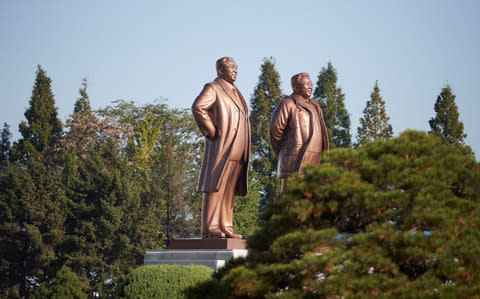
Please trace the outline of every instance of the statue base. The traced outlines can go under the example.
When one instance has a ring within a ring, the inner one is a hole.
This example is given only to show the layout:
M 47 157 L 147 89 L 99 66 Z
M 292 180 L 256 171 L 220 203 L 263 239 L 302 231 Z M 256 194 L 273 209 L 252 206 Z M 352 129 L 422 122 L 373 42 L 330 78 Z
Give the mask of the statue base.
M 191 239 L 174 239 L 170 241 L 168 248 L 171 249 L 246 249 L 247 244 L 246 240 L 242 239 L 233 239 L 229 238 L 215 239 L 205 239 L 193 238 Z
M 144 265 L 155 265 L 159 264 L 178 265 L 201 265 L 209 267 L 216 270 L 224 266 L 225 262 L 233 258 L 246 257 L 248 253 L 246 249 L 246 240 L 240 239 L 177 239 L 170 241 L 168 250 L 149 250 L 144 256 Z

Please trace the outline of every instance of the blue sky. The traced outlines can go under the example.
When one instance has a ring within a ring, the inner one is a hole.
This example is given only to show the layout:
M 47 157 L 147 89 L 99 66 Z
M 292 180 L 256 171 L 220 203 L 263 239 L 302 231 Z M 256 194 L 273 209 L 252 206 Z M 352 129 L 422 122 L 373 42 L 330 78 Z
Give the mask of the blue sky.
M 88 92 L 94 109 L 103 107 L 118 99 L 131 100 L 140 105 L 164 98 L 171 107 L 189 108 L 205 83 L 215 78 L 215 60 L 223 56 L 233 56 L 240 68 L 236 84 L 248 101 L 251 97 L 260 73 L 260 66 L 264 57 L 274 57 L 285 95 L 290 93 L 289 78 L 298 72 L 309 72 L 314 80 L 330 60 L 338 73 L 338 84 L 346 95 L 346 105 L 352 120 L 351 134 L 355 137 L 360 117 L 376 81 L 379 85 L 396 136 L 407 128 L 429 131 L 428 120 L 434 116 L 433 105 L 442 87 L 449 83 L 457 97 L 456 102 L 468 136 L 466 141 L 479 156 L 480 150 L 480 81 L 480 1 L 396 1 L 392 0 L 376 1 L 140 1 L 21 1 L 5 0 L 0 2 L 0 104 L 0 121 L 9 123 L 15 139 L 19 137 L 18 127 L 31 95 L 37 64 L 42 65 L 51 79 L 60 118 L 64 120 L 72 112 L 83 77 L 87 77 L 89 84 Z

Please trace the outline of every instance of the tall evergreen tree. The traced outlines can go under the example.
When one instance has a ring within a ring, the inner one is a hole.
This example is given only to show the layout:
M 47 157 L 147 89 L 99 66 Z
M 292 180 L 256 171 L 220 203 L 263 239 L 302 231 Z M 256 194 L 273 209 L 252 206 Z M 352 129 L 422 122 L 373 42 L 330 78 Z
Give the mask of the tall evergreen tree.
M 457 106 L 455 102 L 456 95 L 452 93 L 451 87 L 447 84 L 441 91 L 437 98 L 434 108 L 436 115 L 429 122 L 431 128 L 431 132 L 442 137 L 447 144 L 464 144 L 464 140 L 467 136 L 464 132 L 464 125 L 459 119 L 459 114 Z
M 57 141 L 61 137 L 62 129 L 61 121 L 58 118 L 57 108 L 55 106 L 54 96 L 51 89 L 51 80 L 39 64 L 36 74 L 36 78 L 31 97 L 29 102 L 30 106 L 25 112 L 26 121 L 20 122 L 19 129 L 22 136 L 19 142 L 14 144 L 13 153 L 16 159 L 21 161 L 25 161 L 34 156 L 38 156 L 45 153 L 44 157 L 47 161 L 49 156 L 45 156 L 47 151 L 53 150 Z
M 80 96 L 75 103 L 74 108 L 74 114 L 91 115 L 92 111 L 89 98 L 87 91 L 88 84 L 87 82 L 87 78 L 83 78 L 82 83 L 82 88 L 79 89 Z
M 93 114 L 84 113 L 84 110 L 75 112 L 67 122 L 67 132 L 60 142 L 64 159 L 64 182 L 69 200 L 69 213 L 66 223 L 66 228 L 69 238 L 64 244 L 65 250 L 64 255 L 65 261 L 80 278 L 88 280 L 90 285 L 88 292 L 90 296 L 95 292 L 105 296 L 113 292 L 115 287 L 141 260 L 145 251 L 149 248 L 159 247 L 158 236 L 159 228 L 155 221 L 155 210 L 148 199 L 142 198 L 144 190 L 127 149 L 128 141 L 133 135 L 133 126 L 108 118 L 101 119 Z
M 114 287 L 137 265 L 138 261 L 143 255 L 145 249 L 142 244 L 147 243 L 150 238 L 140 226 L 145 216 L 151 216 L 142 204 L 139 187 L 136 183 L 134 170 L 120 150 L 112 138 L 107 138 L 104 143 L 97 143 L 89 147 L 84 158 L 77 160 L 75 176 L 69 180 L 68 192 L 70 200 L 69 214 L 66 223 L 66 227 L 69 239 L 64 243 L 66 264 L 70 266 L 77 275 L 89 281 L 90 285 L 89 293 L 97 292 L 103 296 L 113 292 Z
M 275 67 L 273 58 L 269 59 L 265 58 L 261 67 L 261 72 L 257 86 L 255 87 L 254 94 L 250 101 L 251 111 L 250 115 L 251 127 L 252 149 L 252 166 L 257 175 L 260 185 L 260 190 L 261 196 L 260 207 L 262 208 L 272 201 L 274 197 L 278 192 L 280 187 L 279 181 L 276 177 L 277 159 L 273 151 L 270 146 L 268 134 L 268 126 L 275 107 L 281 99 L 282 93 L 280 86 L 280 76 Z
M 57 111 L 51 87 L 51 80 L 42 68 L 38 66 L 36 78 L 28 108 L 25 112 L 26 121 L 22 121 L 19 126 L 22 137 L 19 141 L 14 143 L 11 153 L 11 157 L 16 163 L 6 163 L 5 170 L 1 172 L 0 181 L 0 241 L 2 249 L 2 262 L 1 271 L 2 277 L 6 278 L 0 289 L 11 296 L 28 297 L 31 292 L 39 283 L 51 279 L 59 268 L 57 262 L 60 255 L 60 247 L 64 240 L 64 223 L 66 208 L 66 200 L 58 169 L 50 166 L 55 157 L 55 147 L 62 132 L 61 123 L 57 116 Z M 9 134 L 8 129 L 4 128 L 2 136 L 2 146 L 7 147 Z
M 27 165 L 21 166 L 16 163 L 8 163 L 4 170 L 0 171 L 0 255 L 2 259 L 0 265 L 0 298 L 28 298 L 33 289 L 41 282 L 47 281 L 53 277 L 58 269 L 57 261 L 61 250 L 61 245 L 64 240 L 65 197 L 60 181 L 59 172 L 54 168 L 48 168 L 41 161 L 31 160 Z
M 324 118 L 329 136 L 330 144 L 332 148 L 339 147 L 351 147 L 350 118 L 344 103 L 345 96 L 342 91 L 341 88 L 337 87 L 337 73 L 331 62 L 329 62 L 326 69 L 324 66 L 319 74 L 316 87 L 314 92 L 314 96 L 318 101 L 323 111 Z
M 360 124 L 357 130 L 357 146 L 360 146 L 377 139 L 381 139 L 385 140 L 393 135 L 392 127 L 389 123 L 389 118 L 386 113 L 385 103 L 380 94 L 380 89 L 378 85 L 378 81 L 376 81 L 373 91 L 371 94 L 371 100 L 367 102 L 365 109 L 363 111 L 363 116 L 360 120 Z
M 5 122 L 2 131 L 1 129 L 0 139 L 1 137 L 0 144 L 0 166 L 5 166 L 7 159 L 8 161 L 9 154 L 11 147 L 10 139 L 12 135 L 10 131 L 10 126 L 6 123 Z

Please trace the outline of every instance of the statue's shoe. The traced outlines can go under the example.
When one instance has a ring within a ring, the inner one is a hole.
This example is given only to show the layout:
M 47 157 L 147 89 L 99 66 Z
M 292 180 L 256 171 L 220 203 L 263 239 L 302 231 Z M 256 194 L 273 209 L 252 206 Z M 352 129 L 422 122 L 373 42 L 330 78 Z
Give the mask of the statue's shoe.
M 230 229 L 226 229 L 224 232 L 227 238 L 240 239 L 242 239 L 242 235 L 236 233 L 232 230 Z

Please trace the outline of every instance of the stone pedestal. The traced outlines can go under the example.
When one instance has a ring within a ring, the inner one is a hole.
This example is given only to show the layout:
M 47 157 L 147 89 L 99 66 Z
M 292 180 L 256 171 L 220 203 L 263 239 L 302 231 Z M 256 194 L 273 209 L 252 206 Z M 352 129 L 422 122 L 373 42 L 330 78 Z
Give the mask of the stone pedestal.
M 152 250 L 147 252 L 144 256 L 144 265 L 168 264 L 171 265 L 203 265 L 216 270 L 224 266 L 225 262 L 232 258 L 243 257 L 247 256 L 248 252 L 246 249 L 246 240 L 234 239 L 179 239 L 175 240 L 170 240 L 169 249 L 165 250 Z
M 243 239 L 232 239 L 228 238 L 218 239 L 207 239 L 194 238 L 190 239 L 175 239 L 170 241 L 168 248 L 171 249 L 246 249 L 247 242 Z

